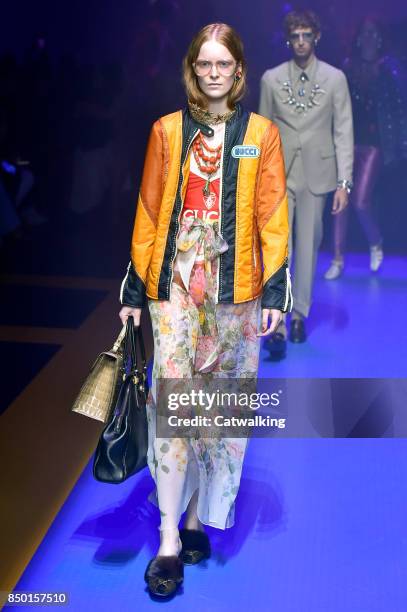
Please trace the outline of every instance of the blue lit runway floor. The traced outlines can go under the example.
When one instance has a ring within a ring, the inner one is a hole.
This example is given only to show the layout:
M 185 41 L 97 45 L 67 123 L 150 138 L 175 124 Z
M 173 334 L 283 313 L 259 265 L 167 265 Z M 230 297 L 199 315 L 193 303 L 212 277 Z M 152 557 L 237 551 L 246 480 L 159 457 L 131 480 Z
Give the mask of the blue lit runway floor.
M 165 604 L 167 609 L 203 611 L 254 610 L 272 610 L 280 612 L 404 612 L 407 608 L 407 442 L 403 439 L 256 439 L 249 442 L 236 509 L 236 526 L 226 532 L 208 528 L 214 554 L 204 567 L 186 567 L 184 587 L 180 594 Z M 146 498 L 153 485 L 147 470 L 118 486 L 101 484 L 92 479 L 91 460 L 15 589 L 67 592 L 71 602 L 68 608 L 77 611 L 148 610 L 161 604 L 150 600 L 142 578 L 146 564 L 155 553 L 158 543 L 158 512 Z M 330 284 L 320 278 L 328 260 L 321 256 L 313 311 L 309 321 L 309 341 L 303 345 L 290 345 L 287 359 L 278 363 L 267 362 L 267 351 L 262 351 L 261 376 L 294 377 L 406 377 L 407 330 L 405 326 L 407 274 L 406 260 L 387 257 L 381 275 L 372 278 L 366 270 L 367 258 L 361 255 L 349 260 L 346 276 Z
M 400 257 L 385 257 L 382 270 L 376 275 L 371 274 L 368 268 L 368 256 L 360 254 L 348 257 L 344 275 L 335 281 L 323 280 L 323 273 L 329 265 L 329 258 L 324 254 L 320 255 L 314 293 L 314 302 L 307 325 L 308 341 L 303 344 L 288 343 L 287 358 L 283 361 L 270 363 L 268 351 L 262 351 L 263 358 L 259 376 L 298 377 L 405 377 L 407 370 L 407 259 Z

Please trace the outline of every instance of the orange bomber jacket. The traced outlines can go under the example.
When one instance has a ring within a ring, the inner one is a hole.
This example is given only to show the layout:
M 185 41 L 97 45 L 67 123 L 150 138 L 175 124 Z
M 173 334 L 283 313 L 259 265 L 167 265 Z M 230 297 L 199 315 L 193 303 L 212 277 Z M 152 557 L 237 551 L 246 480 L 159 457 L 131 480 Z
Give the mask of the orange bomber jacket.
M 292 309 L 291 285 L 288 264 L 288 204 L 282 147 L 278 127 L 268 119 L 245 110 L 241 104 L 236 104 L 236 112 L 226 121 L 222 165 L 219 230 L 228 244 L 228 249 L 220 255 L 217 302 L 242 303 L 261 296 L 262 308 L 274 308 L 286 312 Z M 134 307 L 144 307 L 147 298 L 169 300 L 180 217 L 188 181 L 191 144 L 200 131 L 210 137 L 213 133 L 212 127 L 197 122 L 191 115 L 188 107 L 162 117 L 153 124 L 148 142 L 131 243 L 131 258 L 120 292 L 120 303 Z

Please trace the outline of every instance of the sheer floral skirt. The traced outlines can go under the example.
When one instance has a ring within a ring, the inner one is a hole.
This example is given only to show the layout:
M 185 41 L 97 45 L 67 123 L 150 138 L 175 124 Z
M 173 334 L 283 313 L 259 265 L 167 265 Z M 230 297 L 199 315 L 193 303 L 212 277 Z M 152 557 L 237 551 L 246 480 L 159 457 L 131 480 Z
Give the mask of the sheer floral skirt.
M 235 502 L 240 484 L 243 462 L 248 440 L 244 438 L 156 438 L 156 378 L 195 378 L 205 376 L 209 371 L 212 376 L 241 378 L 257 376 L 260 340 L 256 335 L 260 328 L 261 316 L 260 298 L 242 304 L 214 303 L 213 297 L 217 289 L 216 285 L 218 258 L 214 256 L 208 267 L 208 258 L 195 260 L 190 270 L 188 292 L 179 275 L 175 274 L 172 283 L 170 301 L 150 299 L 148 303 L 152 324 L 154 340 L 154 360 L 152 376 L 152 384 L 147 403 L 147 413 L 149 433 L 148 465 L 156 486 L 148 499 L 160 508 L 161 522 L 170 526 L 177 525 L 193 494 L 198 489 L 197 515 L 202 523 L 222 529 L 234 526 Z M 197 248 L 197 253 L 205 253 L 204 239 Z M 210 287 L 207 282 L 209 272 L 211 276 Z

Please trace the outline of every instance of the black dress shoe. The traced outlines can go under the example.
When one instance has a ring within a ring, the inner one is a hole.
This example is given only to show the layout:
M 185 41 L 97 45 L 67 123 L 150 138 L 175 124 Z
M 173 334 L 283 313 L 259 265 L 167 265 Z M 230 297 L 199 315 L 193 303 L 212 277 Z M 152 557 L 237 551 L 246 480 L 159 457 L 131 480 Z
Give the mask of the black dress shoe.
M 147 583 L 149 591 L 152 595 L 163 597 L 168 597 L 174 594 L 183 581 L 184 577 L 184 568 L 181 555 L 161 556 L 157 556 L 150 560 L 145 571 L 144 579 Z
M 296 343 L 301 343 L 305 342 L 307 337 L 306 334 L 304 320 L 302 319 L 295 319 L 291 320 L 290 329 L 290 334 L 289 338 L 291 342 Z
M 201 561 L 210 557 L 211 553 L 210 543 L 208 535 L 204 532 L 199 530 L 182 528 L 179 533 L 182 544 L 181 558 L 182 558 L 184 564 L 189 565 L 193 565 L 198 563 Z
M 276 360 L 283 359 L 286 355 L 287 343 L 285 335 L 277 331 L 272 334 L 265 342 L 265 348 L 269 349 L 271 359 Z

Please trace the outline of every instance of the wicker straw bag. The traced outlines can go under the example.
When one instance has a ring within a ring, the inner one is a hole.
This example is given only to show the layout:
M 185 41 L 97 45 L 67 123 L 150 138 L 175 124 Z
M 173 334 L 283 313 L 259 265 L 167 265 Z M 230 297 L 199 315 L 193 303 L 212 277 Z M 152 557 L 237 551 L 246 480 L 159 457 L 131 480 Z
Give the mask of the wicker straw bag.
M 72 411 L 106 423 L 108 419 L 111 408 L 117 396 L 120 386 L 120 371 L 123 359 L 123 354 L 122 341 L 125 335 L 126 329 L 124 325 L 119 335 L 111 350 L 103 352 L 96 359 L 71 409 Z

